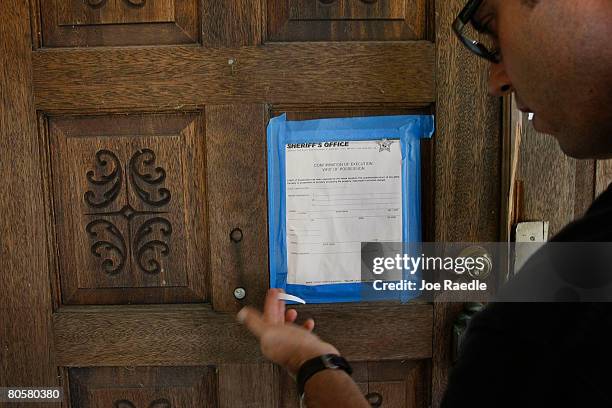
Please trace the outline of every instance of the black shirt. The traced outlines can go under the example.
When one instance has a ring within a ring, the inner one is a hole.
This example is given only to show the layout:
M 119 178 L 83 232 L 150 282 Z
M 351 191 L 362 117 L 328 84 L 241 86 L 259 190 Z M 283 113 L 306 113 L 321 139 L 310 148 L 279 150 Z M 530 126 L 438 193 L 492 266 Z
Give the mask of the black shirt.
M 442 404 L 442 408 L 476 407 L 612 407 L 612 303 L 498 303 L 490 304 L 470 322 L 458 361 L 451 371 L 447 391 Z M 551 242 L 612 242 L 612 185 L 592 205 L 584 217 L 566 226 Z M 518 275 L 525 280 L 538 273 L 537 263 L 528 262 Z M 590 276 L 583 269 L 578 276 Z

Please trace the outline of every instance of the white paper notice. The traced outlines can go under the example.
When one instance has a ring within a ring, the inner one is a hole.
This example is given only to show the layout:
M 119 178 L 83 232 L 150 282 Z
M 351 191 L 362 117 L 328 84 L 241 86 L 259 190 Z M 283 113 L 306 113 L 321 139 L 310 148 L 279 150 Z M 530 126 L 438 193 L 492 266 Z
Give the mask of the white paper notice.
M 286 207 L 288 283 L 310 285 L 359 282 L 361 278 L 361 242 L 402 242 L 402 190 L 400 141 L 387 139 L 376 141 L 352 141 L 292 144 L 286 145 Z

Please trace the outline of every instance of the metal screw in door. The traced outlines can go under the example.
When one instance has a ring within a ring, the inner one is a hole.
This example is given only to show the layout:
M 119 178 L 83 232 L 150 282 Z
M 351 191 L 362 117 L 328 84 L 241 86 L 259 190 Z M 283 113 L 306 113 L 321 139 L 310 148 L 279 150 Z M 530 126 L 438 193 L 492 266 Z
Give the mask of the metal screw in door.
M 239 243 L 243 238 L 243 233 L 241 229 L 239 228 L 234 228 L 230 233 L 230 237 L 231 241 L 235 243 Z
M 234 291 L 234 297 L 239 300 L 240 300 L 244 299 L 246 295 L 246 291 L 245 289 L 241 287 L 237 287 Z
M 383 398 L 381 394 L 376 392 L 372 392 L 365 395 L 366 400 L 367 400 L 371 407 L 381 407 L 382 405 Z

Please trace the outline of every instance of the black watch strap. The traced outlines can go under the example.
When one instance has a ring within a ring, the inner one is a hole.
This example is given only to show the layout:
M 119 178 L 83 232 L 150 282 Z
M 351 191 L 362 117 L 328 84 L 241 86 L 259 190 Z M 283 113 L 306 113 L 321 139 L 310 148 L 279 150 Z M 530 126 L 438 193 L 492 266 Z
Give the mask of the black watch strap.
M 351 376 L 352 372 L 352 369 L 348 362 L 341 356 L 333 354 L 326 354 L 306 361 L 300 368 L 297 375 L 297 379 L 298 395 L 301 397 L 304 393 L 306 383 L 310 377 L 323 370 L 328 369 L 341 369 Z

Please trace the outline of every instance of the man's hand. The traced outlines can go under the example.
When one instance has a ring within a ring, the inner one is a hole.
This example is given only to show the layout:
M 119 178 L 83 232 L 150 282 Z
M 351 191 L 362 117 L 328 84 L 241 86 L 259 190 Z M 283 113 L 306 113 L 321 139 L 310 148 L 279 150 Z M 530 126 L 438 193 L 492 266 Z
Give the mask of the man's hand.
M 284 300 L 279 300 L 278 296 L 281 291 L 280 289 L 270 289 L 266 296 L 263 315 L 258 311 L 250 307 L 244 307 L 237 315 L 237 320 L 246 325 L 249 330 L 259 339 L 262 352 L 268 359 L 284 367 L 295 375 L 303 363 L 312 358 L 325 354 L 339 354 L 338 350 L 330 344 L 324 342 L 312 333 L 314 326 L 314 320 L 308 318 L 301 327 L 293 323 L 297 320 L 297 311 L 293 309 L 286 310 Z

